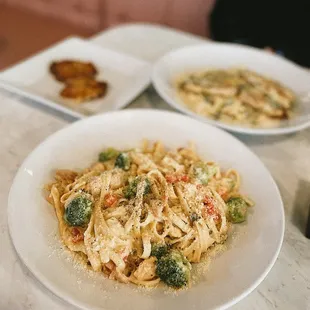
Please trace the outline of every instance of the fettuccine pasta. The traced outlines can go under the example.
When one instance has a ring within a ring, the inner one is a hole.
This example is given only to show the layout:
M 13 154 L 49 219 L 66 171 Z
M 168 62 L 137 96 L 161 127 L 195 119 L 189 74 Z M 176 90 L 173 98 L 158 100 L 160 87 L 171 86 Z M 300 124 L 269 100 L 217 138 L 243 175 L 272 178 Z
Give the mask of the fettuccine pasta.
M 146 141 L 142 147 L 126 151 L 119 151 L 109 148 L 99 154 L 99 160 L 90 167 L 80 172 L 68 170 L 58 170 L 55 174 L 55 181 L 45 186 L 48 192 L 47 200 L 53 205 L 59 224 L 60 238 L 70 250 L 79 254 L 91 267 L 94 271 L 102 272 L 110 278 L 125 283 L 132 283 L 145 286 L 156 286 L 161 280 L 170 286 L 177 288 L 188 286 L 190 279 L 191 264 L 200 262 L 208 249 L 226 241 L 230 224 L 245 221 L 247 208 L 253 204 L 249 199 L 242 196 L 239 191 L 240 183 L 239 173 L 232 169 L 224 171 L 214 162 L 201 160 L 197 154 L 194 147 L 180 148 L 175 151 L 169 151 L 159 142 L 152 144 Z
M 175 83 L 178 95 L 185 105 L 197 114 L 227 123 L 253 127 L 273 127 L 278 126 L 280 121 L 292 118 L 294 110 L 296 106 L 296 96 L 291 90 L 277 82 L 247 69 L 230 68 L 228 69 L 208 70 L 188 73 L 178 77 Z

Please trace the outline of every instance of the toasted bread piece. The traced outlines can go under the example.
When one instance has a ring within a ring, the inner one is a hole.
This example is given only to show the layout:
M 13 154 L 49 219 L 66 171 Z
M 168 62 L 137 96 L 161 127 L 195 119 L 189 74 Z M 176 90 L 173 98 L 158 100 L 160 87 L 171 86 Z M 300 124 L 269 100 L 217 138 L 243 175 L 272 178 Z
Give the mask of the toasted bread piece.
M 97 74 L 97 70 L 95 66 L 91 63 L 84 62 L 72 60 L 63 60 L 65 61 L 53 62 L 50 66 L 50 71 L 55 77 L 58 81 L 65 82 L 69 79 L 77 77 L 86 77 L 93 78 Z
M 103 81 L 97 81 L 93 79 L 86 77 L 76 77 L 78 78 L 73 78 L 66 81 L 66 85 L 64 89 L 59 94 L 64 98 L 72 100 L 77 103 L 81 103 L 86 101 L 90 101 L 104 96 L 107 92 L 108 84 Z

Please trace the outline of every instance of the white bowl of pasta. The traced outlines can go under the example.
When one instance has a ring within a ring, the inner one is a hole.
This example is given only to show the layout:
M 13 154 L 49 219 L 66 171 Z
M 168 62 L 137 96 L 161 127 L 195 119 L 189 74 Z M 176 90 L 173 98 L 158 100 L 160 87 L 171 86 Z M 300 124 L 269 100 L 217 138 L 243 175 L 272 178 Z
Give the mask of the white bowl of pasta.
M 281 247 L 284 230 L 284 213 L 281 198 L 276 185 L 268 171 L 256 156 L 235 138 L 219 129 L 179 114 L 161 111 L 141 110 L 129 110 L 108 113 L 79 121 L 52 135 L 32 152 L 19 169 L 12 186 L 9 197 L 9 227 L 14 246 L 21 259 L 34 275 L 49 289 L 61 298 L 82 309 L 199 309 L 224 309 L 236 303 L 252 291 L 264 278 L 273 266 Z
M 286 134 L 302 130 L 310 126 L 309 89 L 310 75 L 308 71 L 280 56 L 271 54 L 256 48 L 235 44 L 211 42 L 204 44 L 185 47 L 171 51 L 158 60 L 153 69 L 152 80 L 155 89 L 166 102 L 174 108 L 197 119 L 212 124 L 230 131 L 246 134 L 261 135 L 273 135 Z

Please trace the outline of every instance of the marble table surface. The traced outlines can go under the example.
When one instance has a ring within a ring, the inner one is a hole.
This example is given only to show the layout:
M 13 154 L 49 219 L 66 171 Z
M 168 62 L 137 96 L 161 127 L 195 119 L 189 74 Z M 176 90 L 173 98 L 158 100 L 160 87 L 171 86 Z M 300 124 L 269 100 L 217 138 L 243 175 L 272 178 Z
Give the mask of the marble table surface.
M 295 134 L 276 137 L 258 137 L 237 135 L 250 149 L 258 155 L 270 171 L 278 185 L 284 202 L 286 221 L 285 237 L 280 254 L 273 268 L 264 281 L 246 298 L 230 309 L 237 310 L 261 310 L 266 309 L 297 310 L 310 310 L 310 240 L 305 238 L 304 233 L 310 200 L 310 129 Z M 7 221 L 7 200 L 10 187 L 15 174 L 25 157 L 40 143 L 52 133 L 75 121 L 75 119 L 0 89 L 0 310 L 10 310 L 31 309 L 35 310 L 66 309 L 76 309 L 54 295 L 42 286 L 30 273 L 17 256 L 9 236 Z M 99 34 L 91 40 L 97 44 L 134 55 L 148 61 L 153 62 L 166 52 L 174 48 L 191 44 L 198 44 L 207 42 L 200 38 L 165 28 L 146 25 L 134 24 L 115 28 Z M 172 109 L 160 99 L 153 89 L 151 86 L 127 107 L 136 108 Z

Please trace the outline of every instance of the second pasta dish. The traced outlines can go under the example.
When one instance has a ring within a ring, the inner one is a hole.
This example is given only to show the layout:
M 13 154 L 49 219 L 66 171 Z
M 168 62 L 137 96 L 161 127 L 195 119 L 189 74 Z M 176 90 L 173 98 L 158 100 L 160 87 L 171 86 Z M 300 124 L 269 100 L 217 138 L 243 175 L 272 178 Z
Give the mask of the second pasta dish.
M 291 90 L 277 82 L 252 71 L 245 69 L 232 68 L 224 70 L 209 70 L 185 74 L 178 78 L 176 82 L 176 87 L 178 94 L 183 102 L 193 111 L 200 115 L 207 116 L 220 121 L 251 127 L 273 127 L 278 125 L 281 120 L 288 119 L 293 116 L 296 100 L 296 96 Z

